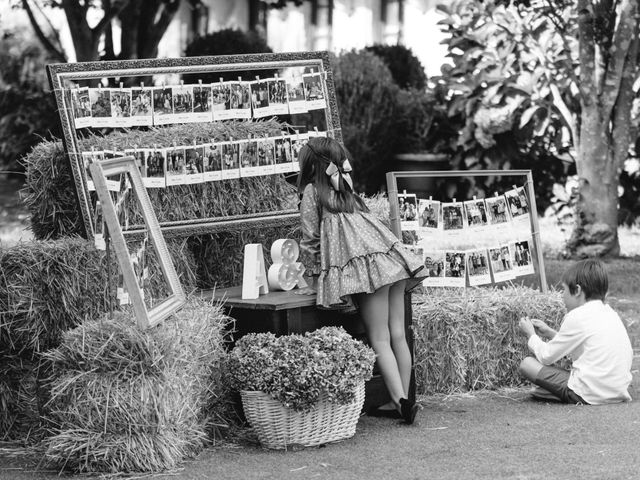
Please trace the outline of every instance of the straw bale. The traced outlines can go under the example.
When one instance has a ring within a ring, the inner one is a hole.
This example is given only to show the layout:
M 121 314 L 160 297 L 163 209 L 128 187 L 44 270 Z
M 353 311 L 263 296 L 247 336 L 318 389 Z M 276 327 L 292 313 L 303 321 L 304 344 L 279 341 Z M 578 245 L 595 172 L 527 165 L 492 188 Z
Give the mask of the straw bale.
M 516 329 L 519 317 L 526 316 L 542 319 L 554 328 L 558 328 L 565 313 L 565 308 L 558 292 L 546 294 L 526 287 L 511 286 L 502 288 L 429 289 L 423 294 L 413 296 L 413 327 L 415 342 L 415 359 L 417 392 L 423 394 L 448 393 L 480 389 L 495 389 L 501 387 L 516 386 L 522 383 L 517 371 L 520 362 L 527 354 L 526 342 Z
M 115 472 L 158 471 L 174 467 L 184 459 L 197 453 L 207 440 L 207 431 L 213 422 L 219 425 L 227 423 L 223 403 L 219 403 L 217 412 L 210 410 L 213 400 L 226 397 L 221 376 L 221 365 L 225 354 L 224 343 L 230 319 L 223 314 L 221 307 L 192 298 L 182 310 L 159 326 L 143 331 L 138 329 L 131 314 L 127 312 L 116 313 L 113 317 L 87 321 L 75 329 L 65 333 L 60 347 L 43 355 L 52 365 L 53 372 L 49 383 L 51 396 L 47 418 L 54 426 L 51 436 L 44 441 L 47 461 L 59 468 L 80 472 Z

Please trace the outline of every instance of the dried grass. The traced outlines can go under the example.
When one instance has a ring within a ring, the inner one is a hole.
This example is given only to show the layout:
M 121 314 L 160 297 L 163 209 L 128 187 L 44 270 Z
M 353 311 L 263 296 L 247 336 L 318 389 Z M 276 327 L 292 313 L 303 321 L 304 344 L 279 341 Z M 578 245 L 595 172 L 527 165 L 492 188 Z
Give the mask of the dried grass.
M 518 319 L 525 315 L 543 320 L 557 329 L 566 311 L 558 292 L 546 294 L 524 287 L 511 286 L 504 288 L 442 289 L 428 289 L 423 295 L 413 295 L 413 326 L 415 342 L 415 358 L 417 394 L 449 393 L 480 389 L 491 389 L 520 385 L 521 380 L 517 370 L 520 362 L 527 354 L 526 343 L 517 331 Z
M 53 365 L 50 410 L 47 415 L 54 426 L 52 436 L 45 440 L 46 460 L 58 468 L 79 472 L 124 472 L 157 471 L 173 468 L 181 461 L 197 453 L 207 440 L 207 430 L 212 424 L 225 425 L 224 408 L 218 405 L 216 411 L 218 418 L 214 418 L 211 406 L 212 398 L 224 403 L 226 396 L 222 384 L 220 367 L 224 354 L 224 340 L 229 320 L 222 312 L 221 307 L 193 299 L 177 314 L 158 327 L 144 331 L 139 330 L 130 314 L 118 314 L 112 319 L 92 320 L 65 334 L 61 346 L 44 355 Z

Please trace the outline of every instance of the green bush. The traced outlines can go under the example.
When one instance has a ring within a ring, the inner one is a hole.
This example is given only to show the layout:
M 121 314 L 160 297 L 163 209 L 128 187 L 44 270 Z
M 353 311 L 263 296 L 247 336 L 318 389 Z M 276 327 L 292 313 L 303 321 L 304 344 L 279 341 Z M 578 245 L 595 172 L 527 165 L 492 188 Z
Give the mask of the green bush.
M 369 194 L 375 193 L 385 185 L 385 173 L 391 170 L 393 157 L 397 150 L 398 140 L 397 127 L 394 120 L 398 113 L 398 96 L 399 88 L 395 83 L 388 68 L 380 58 L 367 51 L 351 51 L 332 58 L 332 65 L 339 113 L 341 121 L 344 144 L 353 156 L 354 180 L 358 191 Z
M 377 44 L 366 47 L 365 50 L 370 52 L 382 59 L 389 69 L 396 84 L 403 89 L 413 89 L 422 90 L 426 87 L 427 81 L 425 70 L 419 59 L 414 55 L 410 48 L 403 45 L 390 45 Z
M 258 53 L 271 53 L 272 50 L 258 33 L 251 31 L 246 32 L 238 29 L 224 29 L 219 31 L 195 38 L 187 47 L 185 53 L 186 57 L 197 56 L 226 55 L 232 55 Z M 243 80 L 254 80 L 258 74 L 262 79 L 272 77 L 274 72 L 269 70 L 256 70 L 254 71 L 230 72 L 193 74 L 184 76 L 185 82 L 196 82 L 201 79 L 205 83 L 218 82 L 220 77 L 225 81 L 237 80 L 238 76 L 242 76 Z

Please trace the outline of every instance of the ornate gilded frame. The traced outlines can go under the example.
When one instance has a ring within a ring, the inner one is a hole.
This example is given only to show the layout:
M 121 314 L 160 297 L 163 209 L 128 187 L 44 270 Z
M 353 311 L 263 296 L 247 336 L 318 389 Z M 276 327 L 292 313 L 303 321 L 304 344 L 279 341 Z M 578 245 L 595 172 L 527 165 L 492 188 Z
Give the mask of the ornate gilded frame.
M 327 93 L 326 127 L 338 141 L 342 141 L 335 89 L 328 51 L 304 52 L 194 57 L 167 59 L 150 59 L 119 61 L 87 62 L 48 65 L 47 70 L 51 86 L 55 94 L 63 130 L 63 141 L 73 176 L 79 210 L 82 216 L 86 237 L 92 239 L 95 234 L 93 227 L 93 212 L 86 179 L 78 144 L 78 138 L 73 121 L 69 92 L 76 81 L 99 80 L 103 78 L 145 77 L 162 74 L 206 73 L 251 70 L 269 70 L 292 67 L 309 67 L 325 73 Z M 263 226 L 292 225 L 299 219 L 297 210 L 283 211 L 242 216 L 196 219 L 174 222 L 162 222 L 160 227 L 165 237 L 183 236 L 246 228 L 258 225 Z M 123 233 L 127 236 L 141 236 L 145 230 L 141 228 L 133 228 Z
M 132 302 L 135 315 L 139 328 L 147 328 L 157 325 L 184 305 L 186 298 L 169 253 L 158 222 L 139 171 L 132 156 L 109 159 L 93 163 L 89 166 L 99 200 L 102 206 L 104 218 L 123 274 L 124 282 Z M 158 262 L 167 282 L 169 293 L 169 297 L 151 309 L 147 309 L 138 283 L 125 238 L 118 219 L 118 215 L 106 182 L 107 177 L 116 176 L 121 174 L 127 174 L 133 191 L 139 201 L 151 244 L 155 248 Z

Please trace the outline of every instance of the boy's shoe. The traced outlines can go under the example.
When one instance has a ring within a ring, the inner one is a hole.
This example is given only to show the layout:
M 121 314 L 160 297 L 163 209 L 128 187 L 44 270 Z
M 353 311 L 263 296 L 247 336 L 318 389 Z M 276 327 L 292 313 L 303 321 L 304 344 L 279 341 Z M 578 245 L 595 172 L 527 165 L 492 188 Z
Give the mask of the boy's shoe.
M 404 398 L 400 398 L 401 414 L 404 420 L 405 424 L 409 425 L 413 424 L 416 416 L 419 409 L 419 406 L 414 402 Z
M 560 402 L 561 400 L 556 396 L 547 390 L 543 388 L 538 386 L 534 386 L 529 393 L 531 397 L 537 400 L 551 401 L 555 401 Z

